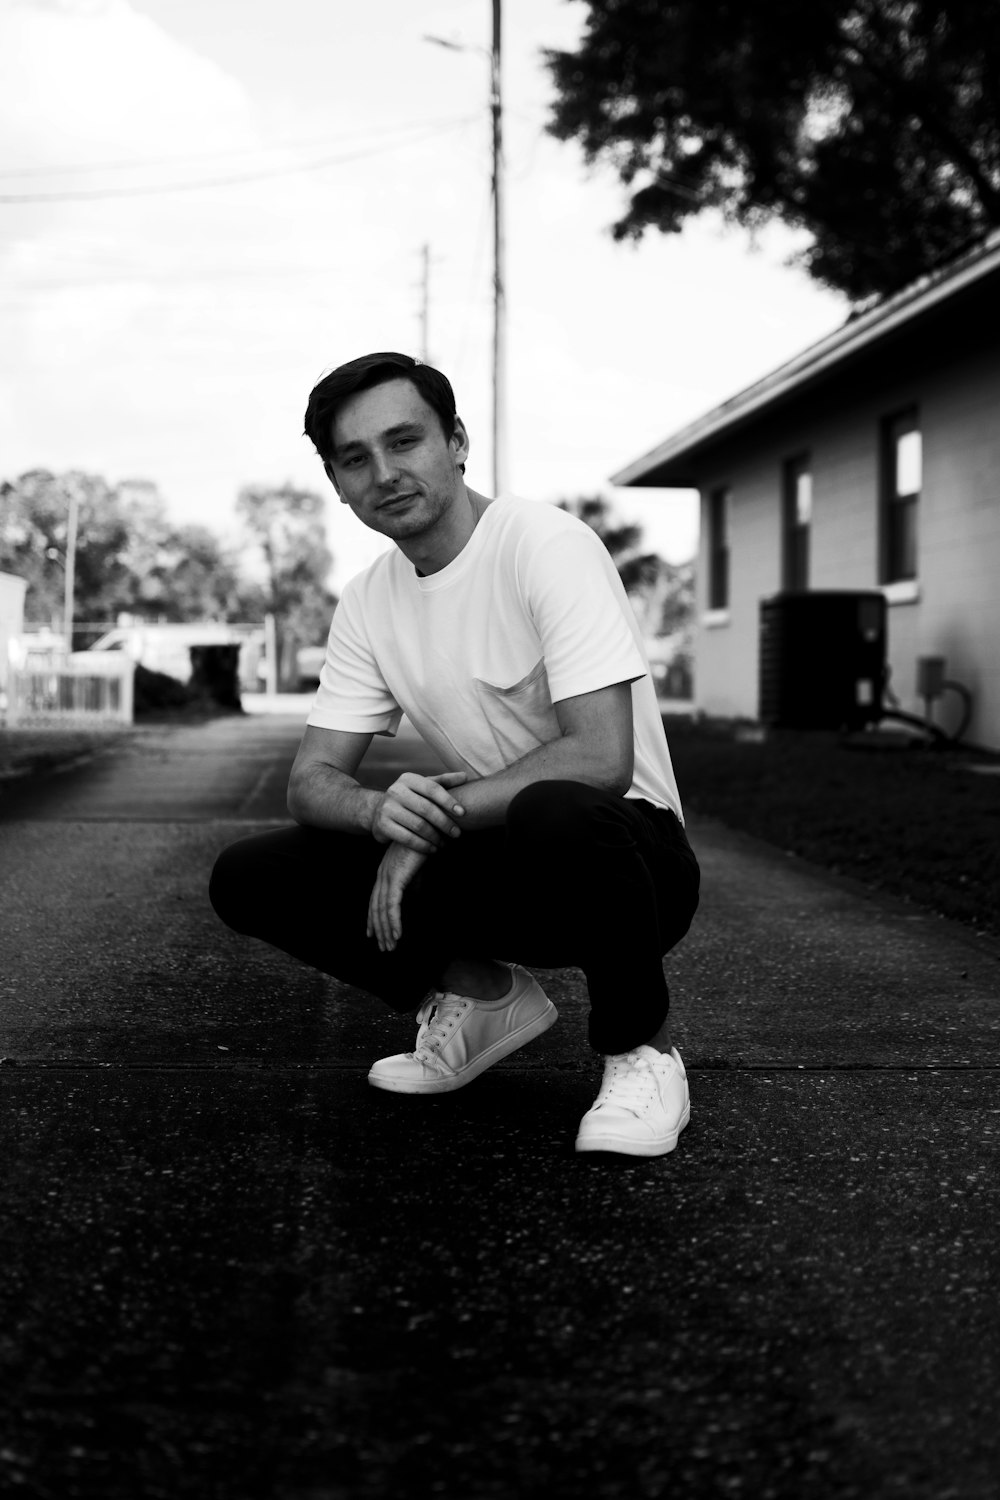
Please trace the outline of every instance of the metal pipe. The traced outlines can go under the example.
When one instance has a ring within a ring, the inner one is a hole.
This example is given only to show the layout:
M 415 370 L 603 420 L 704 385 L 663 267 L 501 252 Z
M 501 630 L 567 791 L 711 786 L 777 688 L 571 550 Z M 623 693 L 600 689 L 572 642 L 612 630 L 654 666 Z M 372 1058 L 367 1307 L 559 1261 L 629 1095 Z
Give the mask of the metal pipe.
M 68 488 L 68 509 L 67 536 L 64 577 L 64 601 L 63 632 L 67 659 L 72 651 L 73 641 L 73 623 L 75 608 L 75 562 L 77 542 L 79 500 L 76 482 L 71 477 Z

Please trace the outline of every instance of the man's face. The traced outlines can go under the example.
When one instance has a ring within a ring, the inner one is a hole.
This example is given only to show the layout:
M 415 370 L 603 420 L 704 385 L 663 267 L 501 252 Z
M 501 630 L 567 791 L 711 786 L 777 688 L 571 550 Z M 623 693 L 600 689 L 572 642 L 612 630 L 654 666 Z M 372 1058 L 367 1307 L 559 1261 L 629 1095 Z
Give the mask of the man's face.
M 401 378 L 355 394 L 341 405 L 331 427 L 333 457 L 326 469 L 341 498 L 365 525 L 397 541 L 421 536 L 432 529 L 452 509 L 462 492 L 461 465 L 468 454 L 468 440 L 463 424 L 457 418 L 453 435 L 446 437 L 437 414 L 408 380 Z

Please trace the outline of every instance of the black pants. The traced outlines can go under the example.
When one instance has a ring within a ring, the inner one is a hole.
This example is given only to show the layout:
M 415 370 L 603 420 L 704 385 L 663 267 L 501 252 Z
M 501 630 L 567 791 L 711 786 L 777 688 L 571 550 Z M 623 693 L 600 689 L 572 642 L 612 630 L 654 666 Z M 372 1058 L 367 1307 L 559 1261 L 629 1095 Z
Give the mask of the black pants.
M 544 968 L 580 967 L 586 976 L 591 1004 L 589 1040 L 599 1053 L 622 1053 L 648 1040 L 665 1020 L 670 1002 L 661 957 L 686 934 L 698 903 L 699 866 L 675 815 L 641 800 L 622 798 L 574 781 L 541 781 L 519 792 L 509 805 L 505 826 L 463 834 L 429 857 L 403 895 L 401 938 L 395 950 L 384 954 L 366 934 L 368 901 L 385 848 L 370 837 L 297 826 L 241 840 L 221 853 L 212 876 L 209 896 L 222 921 L 237 931 L 264 940 L 325 973 L 369 991 L 399 1011 L 414 1010 L 454 958 L 493 958 Z

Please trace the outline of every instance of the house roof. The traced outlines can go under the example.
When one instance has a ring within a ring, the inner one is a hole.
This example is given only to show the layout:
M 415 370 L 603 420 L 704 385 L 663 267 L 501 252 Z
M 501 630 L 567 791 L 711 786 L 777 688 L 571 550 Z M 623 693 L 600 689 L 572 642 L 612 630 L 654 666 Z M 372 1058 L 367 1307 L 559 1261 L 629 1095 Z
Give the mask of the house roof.
M 611 476 L 611 483 L 617 486 L 688 486 L 693 482 L 685 468 L 697 453 L 846 362 L 854 358 L 880 340 L 1000 269 L 1000 228 L 973 249 L 941 269 L 927 274 L 891 297 L 850 318 L 845 324 L 766 376 L 669 437 L 658 446 Z

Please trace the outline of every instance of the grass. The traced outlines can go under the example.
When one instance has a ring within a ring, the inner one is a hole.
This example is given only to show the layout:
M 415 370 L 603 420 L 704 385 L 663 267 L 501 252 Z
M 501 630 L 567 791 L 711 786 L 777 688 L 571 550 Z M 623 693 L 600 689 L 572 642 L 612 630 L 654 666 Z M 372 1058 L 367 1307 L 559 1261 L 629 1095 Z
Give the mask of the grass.
M 59 724 L 0 726 L 0 782 L 66 767 L 82 758 L 115 746 L 124 739 L 131 738 L 148 726 L 196 724 L 231 713 L 199 698 L 176 705 L 145 707 L 136 713 L 134 724 L 109 724 L 89 726 Z
M 665 723 L 684 806 L 809 860 L 994 935 L 1000 935 L 1000 775 L 976 773 L 971 766 L 989 766 L 1000 772 L 1000 755 L 949 748 L 933 749 L 898 735 L 875 732 L 850 736 L 782 731 L 755 736 L 746 726 L 668 718 Z
M 126 725 L 101 728 L 49 727 L 0 727 L 0 780 L 6 780 L 71 764 L 82 757 L 117 743 L 123 735 L 130 732 Z

